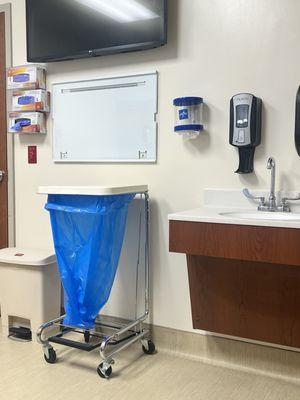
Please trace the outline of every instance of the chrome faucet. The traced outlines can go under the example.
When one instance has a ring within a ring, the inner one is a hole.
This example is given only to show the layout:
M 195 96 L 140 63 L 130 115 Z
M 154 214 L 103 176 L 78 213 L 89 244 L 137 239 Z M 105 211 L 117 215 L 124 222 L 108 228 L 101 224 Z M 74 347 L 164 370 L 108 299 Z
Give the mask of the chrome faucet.
M 276 165 L 275 160 L 273 157 L 269 157 L 267 163 L 267 169 L 271 170 L 271 184 L 269 198 L 269 202 L 267 205 L 267 211 L 277 211 L 276 197 L 275 192 L 276 170 Z
M 276 177 L 276 163 L 274 157 L 269 157 L 267 163 L 267 169 L 271 170 L 271 184 L 269 196 L 269 200 L 267 202 L 265 197 L 258 197 L 254 196 L 250 193 L 248 189 L 243 189 L 243 194 L 248 198 L 252 200 L 259 200 L 258 211 L 281 212 L 289 212 L 291 211 L 290 207 L 287 202 L 288 201 L 300 200 L 300 193 L 296 198 L 282 197 L 281 202 L 277 204 L 275 191 Z

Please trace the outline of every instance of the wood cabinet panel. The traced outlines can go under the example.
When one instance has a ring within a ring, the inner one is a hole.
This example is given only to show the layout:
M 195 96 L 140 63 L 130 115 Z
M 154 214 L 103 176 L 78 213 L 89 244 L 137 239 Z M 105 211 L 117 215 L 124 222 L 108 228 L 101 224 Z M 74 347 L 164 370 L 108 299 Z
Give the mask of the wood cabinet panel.
M 193 322 L 194 328 L 217 333 L 293 347 L 300 348 L 300 267 L 300 230 L 294 229 L 190 222 L 176 221 L 170 221 L 170 251 L 187 254 L 187 259 Z
M 188 254 L 252 261 L 300 266 L 300 229 L 280 228 L 242 225 L 220 224 L 176 221 L 170 221 L 170 251 Z
M 194 328 L 229 335 L 283 345 L 294 347 L 300 347 L 300 269 L 293 266 L 271 264 L 206 257 L 193 256 L 187 255 L 193 322 Z

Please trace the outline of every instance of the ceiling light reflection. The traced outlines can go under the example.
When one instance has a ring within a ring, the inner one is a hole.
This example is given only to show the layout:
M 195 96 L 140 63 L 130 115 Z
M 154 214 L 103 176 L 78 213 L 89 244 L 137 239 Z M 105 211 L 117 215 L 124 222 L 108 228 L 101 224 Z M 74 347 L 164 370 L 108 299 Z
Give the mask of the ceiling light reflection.
M 81 4 L 91 8 L 111 18 L 116 21 L 121 23 L 125 23 L 152 19 L 160 17 L 151 10 L 135 0 L 74 0 Z

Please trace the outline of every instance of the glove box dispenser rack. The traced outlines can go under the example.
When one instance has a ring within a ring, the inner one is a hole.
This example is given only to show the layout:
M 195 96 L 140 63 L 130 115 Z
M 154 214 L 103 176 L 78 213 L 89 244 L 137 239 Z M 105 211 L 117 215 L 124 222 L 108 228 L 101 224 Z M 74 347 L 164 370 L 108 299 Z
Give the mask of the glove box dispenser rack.
M 7 69 L 7 91 L 8 129 L 8 133 L 29 134 L 37 133 L 42 134 L 46 134 L 46 116 L 50 109 L 50 93 L 46 91 L 46 68 L 38 65 L 24 65 L 26 66 L 12 67 Z

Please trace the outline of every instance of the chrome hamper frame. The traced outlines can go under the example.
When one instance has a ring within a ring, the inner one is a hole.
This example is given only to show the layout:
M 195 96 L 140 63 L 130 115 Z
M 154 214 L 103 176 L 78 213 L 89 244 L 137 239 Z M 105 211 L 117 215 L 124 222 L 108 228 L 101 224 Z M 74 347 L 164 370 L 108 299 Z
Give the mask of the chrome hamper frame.
M 43 346 L 44 356 L 47 362 L 53 364 L 56 362 L 56 353 L 51 344 L 56 343 L 65 346 L 89 352 L 97 348 L 99 348 L 102 361 L 97 370 L 99 375 L 104 378 L 109 378 L 112 371 L 111 365 L 114 364 L 113 356 L 140 340 L 145 354 L 153 354 L 155 351 L 155 347 L 152 341 L 147 337 L 149 334 L 149 329 L 145 329 L 143 323 L 147 318 L 149 314 L 150 273 L 149 252 L 149 236 L 150 204 L 148 191 L 137 193 L 135 195 L 141 195 L 141 199 L 144 198 L 145 234 L 145 305 L 143 316 L 137 317 L 138 290 L 136 290 L 136 320 L 126 320 L 105 316 L 98 316 L 95 323 L 95 328 L 91 330 L 87 330 L 64 325 L 63 322 L 65 315 L 41 325 L 37 332 L 37 341 Z M 85 343 L 64 338 L 70 332 L 84 335 Z M 44 337 L 45 331 L 51 328 L 55 328 L 59 329 L 59 333 L 49 337 Z M 99 340 L 95 342 L 90 342 L 91 337 Z M 138 278 L 136 284 L 138 286 Z

